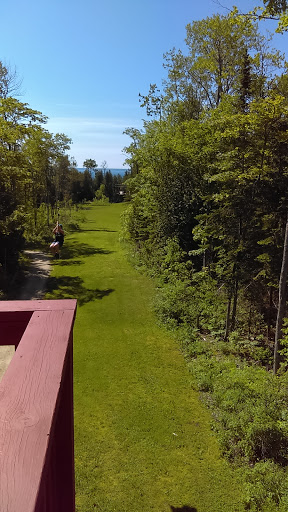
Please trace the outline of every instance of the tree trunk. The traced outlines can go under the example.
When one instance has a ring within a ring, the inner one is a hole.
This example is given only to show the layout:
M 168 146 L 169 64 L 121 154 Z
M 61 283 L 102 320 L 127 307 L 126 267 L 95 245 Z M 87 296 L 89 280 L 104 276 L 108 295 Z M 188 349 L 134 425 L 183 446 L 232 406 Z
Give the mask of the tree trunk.
M 49 210 L 49 204 L 48 200 L 46 204 L 47 212 L 47 225 L 49 228 L 50 223 Z
M 207 265 L 207 250 L 205 249 L 203 254 L 203 258 L 202 269 L 205 269 Z
M 248 321 L 248 340 L 251 340 L 251 332 L 252 316 L 252 303 L 250 302 L 249 312 Z
M 286 303 L 286 292 L 288 269 L 288 218 L 287 218 L 285 231 L 285 235 L 283 253 L 282 264 L 279 282 L 279 296 L 277 317 L 276 324 L 276 328 L 274 350 L 274 362 L 273 371 L 275 375 L 279 369 L 280 361 L 279 349 L 280 347 L 280 340 L 282 336 L 283 319 L 285 315 Z
M 274 287 L 270 286 L 269 293 L 269 305 L 267 323 L 267 341 L 269 342 L 271 335 L 271 328 L 272 316 L 273 298 L 273 288 Z
M 38 207 L 34 206 L 34 227 L 36 230 L 37 226 L 37 208 Z
M 237 309 L 238 295 L 238 289 L 239 285 L 237 277 L 235 281 L 234 291 L 233 304 L 231 322 L 231 331 L 235 330 L 236 320 Z
M 224 338 L 226 342 L 227 340 L 229 335 L 230 329 L 230 314 L 231 308 L 232 296 L 230 295 L 228 299 L 227 307 L 226 318 L 225 336 Z

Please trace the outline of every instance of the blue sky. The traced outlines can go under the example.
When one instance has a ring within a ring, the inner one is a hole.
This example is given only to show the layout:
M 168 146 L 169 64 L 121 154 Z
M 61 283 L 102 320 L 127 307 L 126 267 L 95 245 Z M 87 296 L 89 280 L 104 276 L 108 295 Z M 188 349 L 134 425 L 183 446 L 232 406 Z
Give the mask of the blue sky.
M 18 75 L 23 78 L 21 101 L 26 102 L 33 108 L 39 110 L 49 117 L 47 128 L 52 133 L 64 133 L 73 139 L 70 153 L 81 167 L 86 158 L 94 158 L 100 167 L 105 159 L 109 168 L 121 168 L 125 159 L 122 149 L 131 141 L 122 131 L 129 126 L 141 128 L 145 112 L 139 105 L 138 94 L 148 92 L 150 83 L 160 84 L 166 75 L 163 66 L 163 54 L 174 47 L 184 49 L 185 28 L 188 23 L 214 14 L 227 12 L 219 3 L 229 9 L 235 4 L 245 13 L 257 4 L 263 5 L 260 0 L 190 0 L 51 0 L 13 0 L 13 8 L 8 1 L 1 5 L 0 59 L 5 64 L 17 69 Z M 273 45 L 285 52 L 288 34 L 275 36 Z M 264 27 L 273 30 L 272 22 L 267 22 Z

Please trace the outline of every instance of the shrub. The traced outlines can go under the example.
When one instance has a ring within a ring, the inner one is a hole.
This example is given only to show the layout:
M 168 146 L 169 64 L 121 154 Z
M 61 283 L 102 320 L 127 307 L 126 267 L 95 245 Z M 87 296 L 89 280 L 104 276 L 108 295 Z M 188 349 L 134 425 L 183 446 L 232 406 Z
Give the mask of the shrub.
M 229 341 L 221 343 L 221 348 L 224 354 L 231 354 L 244 360 L 250 361 L 254 361 L 258 363 L 268 365 L 272 365 L 273 355 L 271 349 L 266 345 L 263 337 L 260 333 L 257 337 L 248 339 L 245 335 L 241 335 L 238 331 L 233 331 L 229 336 Z M 218 349 L 220 346 L 218 343 Z
M 156 311 L 161 321 L 167 325 L 174 328 L 180 326 L 186 328 L 191 328 L 191 331 L 211 332 L 215 335 L 220 335 L 224 333 L 225 317 L 225 304 L 223 300 L 223 296 L 218 292 L 215 281 L 209 276 L 204 273 L 198 273 L 193 275 L 186 266 L 186 273 L 183 267 L 181 267 L 182 279 L 178 279 L 174 273 L 175 263 L 171 271 L 169 279 L 160 286 L 158 295 L 155 302 Z M 169 274 L 167 269 L 165 269 L 165 277 Z
M 263 461 L 255 464 L 254 467 L 244 470 L 245 483 L 244 500 L 246 510 L 253 512 L 266 511 L 273 511 L 277 509 L 278 512 L 287 512 L 288 508 L 288 485 L 287 472 L 282 468 L 278 466 L 272 461 Z
M 218 432 L 223 451 L 229 458 L 244 459 L 248 462 L 253 463 L 263 460 L 270 460 L 286 466 L 288 460 L 288 425 L 286 417 L 287 397 L 287 390 L 282 381 L 262 368 L 244 366 L 243 368 L 238 368 L 234 364 L 234 368 L 223 368 L 215 380 L 213 387 L 213 400 L 217 409 L 215 427 Z
M 187 282 L 176 281 L 175 283 L 167 283 L 158 290 L 158 293 L 155 299 L 155 308 L 158 316 L 163 323 L 167 326 L 174 329 L 181 325 L 188 325 L 191 321 L 190 309 L 193 302 L 193 293 L 192 289 Z
M 230 367 L 231 363 L 228 361 L 218 361 L 215 357 L 211 357 L 211 355 L 208 350 L 207 352 L 200 355 L 194 360 L 188 364 L 189 368 L 195 379 L 199 390 L 205 392 L 213 393 L 216 382 L 219 377 L 227 366 Z

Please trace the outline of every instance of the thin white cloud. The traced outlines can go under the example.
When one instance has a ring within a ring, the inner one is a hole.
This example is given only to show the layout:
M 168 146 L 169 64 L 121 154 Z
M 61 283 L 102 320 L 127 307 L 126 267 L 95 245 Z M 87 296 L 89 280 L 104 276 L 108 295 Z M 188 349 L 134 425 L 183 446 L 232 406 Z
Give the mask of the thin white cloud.
M 139 127 L 139 120 L 124 118 L 112 118 L 66 117 L 54 117 L 49 119 L 45 126 L 51 133 L 63 133 L 73 140 L 69 154 L 75 158 L 80 168 L 83 161 L 87 158 L 95 158 L 98 163 L 106 160 L 111 168 L 121 168 L 125 159 L 123 152 L 124 146 L 128 145 L 130 139 L 122 132 L 128 127 Z
M 65 133 L 65 129 L 72 130 L 77 132 L 82 131 L 97 132 L 103 129 L 105 132 L 113 130 L 122 131 L 129 126 L 134 126 L 139 125 L 139 120 L 131 119 L 105 118 L 73 117 L 54 117 L 49 119 L 46 125 L 48 130 L 54 133 L 56 127 L 58 132 L 59 130 Z

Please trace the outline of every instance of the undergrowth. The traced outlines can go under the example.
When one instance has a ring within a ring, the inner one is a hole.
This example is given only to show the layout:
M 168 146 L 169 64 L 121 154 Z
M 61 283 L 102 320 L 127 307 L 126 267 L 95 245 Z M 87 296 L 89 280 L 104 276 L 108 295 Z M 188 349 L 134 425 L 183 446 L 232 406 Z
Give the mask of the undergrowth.
M 265 363 L 269 365 L 271 361 L 271 353 L 268 348 L 263 348 L 254 341 L 239 339 L 235 333 L 228 342 L 218 341 L 210 335 L 202 335 L 194 329 L 190 336 L 182 328 L 177 329 L 189 369 L 194 377 L 194 385 L 211 411 L 213 419 L 212 428 L 216 432 L 223 455 L 236 467 L 242 469 L 246 482 L 244 499 L 247 510 L 258 512 L 268 510 L 287 511 L 288 497 L 288 478 L 287 474 L 288 456 L 288 377 L 285 371 L 276 376 L 266 369 Z M 250 352 L 247 350 L 250 342 Z
M 53 239 L 52 231 L 58 219 L 59 214 L 59 222 L 63 225 L 66 235 L 73 231 L 77 231 L 81 223 L 85 219 L 84 205 L 74 205 L 67 203 L 67 204 L 60 205 L 59 211 L 55 206 L 54 210 L 50 210 L 48 215 L 46 205 L 42 204 L 38 209 L 36 218 L 34 210 L 29 211 L 25 217 L 24 232 L 24 236 L 27 247 L 34 248 L 39 248 L 43 249 L 47 248 L 47 244 Z
M 140 251 L 136 251 L 135 261 L 142 263 L 148 274 L 157 279 L 158 291 L 155 300 L 155 308 L 160 322 L 173 332 L 180 343 L 189 368 L 193 376 L 194 385 L 211 411 L 213 419 L 212 429 L 216 432 L 223 455 L 245 476 L 245 489 L 243 498 L 246 510 L 254 512 L 278 511 L 283 512 L 288 510 L 288 478 L 287 474 L 288 458 L 288 378 L 286 369 L 283 365 L 280 374 L 276 376 L 272 374 L 273 354 L 273 342 L 267 335 L 264 319 L 259 308 L 252 306 L 249 296 L 240 291 L 239 295 L 236 327 L 225 337 L 225 320 L 227 304 L 227 294 L 223 286 L 216 281 L 206 269 L 196 273 L 175 239 L 167 241 L 166 247 L 154 254 L 149 264 Z M 285 332 L 287 338 L 282 355 L 287 361 L 288 327 Z

